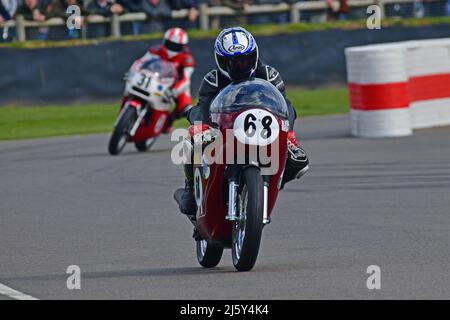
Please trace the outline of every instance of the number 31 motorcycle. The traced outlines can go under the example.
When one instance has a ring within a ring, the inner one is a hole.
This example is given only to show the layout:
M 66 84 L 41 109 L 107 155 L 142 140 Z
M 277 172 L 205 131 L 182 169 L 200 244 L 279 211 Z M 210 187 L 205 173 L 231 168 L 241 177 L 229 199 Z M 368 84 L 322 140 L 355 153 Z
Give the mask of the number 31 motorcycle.
M 204 267 L 209 268 L 214 267 L 220 262 L 224 248 L 231 249 L 233 266 L 239 271 L 247 271 L 252 269 L 257 259 L 263 227 L 269 223 L 282 181 L 287 155 L 288 110 L 284 97 L 271 83 L 260 79 L 252 79 L 227 86 L 215 97 L 210 107 L 212 125 L 214 134 L 209 143 L 201 143 L 201 152 L 196 152 L 196 141 L 184 140 L 184 150 L 189 147 L 193 155 L 191 165 L 192 171 L 194 195 L 197 205 L 196 217 L 189 217 L 195 228 L 194 236 L 196 240 L 198 262 Z M 182 192 L 180 188 L 175 192 L 174 199 L 180 204 Z
M 138 72 L 134 72 L 127 76 L 126 85 L 124 94 L 127 98 L 121 109 L 115 124 L 114 129 L 109 141 L 108 150 L 111 155 L 117 155 L 123 150 L 127 142 L 133 142 L 138 151 L 147 151 L 154 143 L 163 130 L 169 118 L 173 103 L 173 99 L 167 94 L 177 78 L 177 70 L 173 63 L 156 58 L 144 63 Z

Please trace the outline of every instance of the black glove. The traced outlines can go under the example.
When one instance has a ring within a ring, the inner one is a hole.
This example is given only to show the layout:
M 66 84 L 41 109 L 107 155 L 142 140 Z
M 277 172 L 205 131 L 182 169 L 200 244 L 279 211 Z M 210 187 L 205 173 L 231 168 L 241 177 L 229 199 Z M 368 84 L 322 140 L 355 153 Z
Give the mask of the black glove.
M 169 103 L 173 101 L 174 100 L 174 96 L 173 91 L 171 88 L 168 88 L 162 95 L 162 99 L 164 102 Z

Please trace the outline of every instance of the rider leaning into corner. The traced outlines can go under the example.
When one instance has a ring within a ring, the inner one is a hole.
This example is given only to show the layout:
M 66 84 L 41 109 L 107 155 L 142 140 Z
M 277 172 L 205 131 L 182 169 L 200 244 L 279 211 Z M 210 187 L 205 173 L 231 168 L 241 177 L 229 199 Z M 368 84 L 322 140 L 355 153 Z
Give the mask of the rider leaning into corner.
M 266 80 L 273 84 L 284 96 L 289 110 L 289 129 L 287 141 L 288 149 L 288 157 L 282 181 L 281 188 L 289 181 L 304 175 L 308 169 L 309 161 L 306 154 L 297 141 L 293 129 L 296 116 L 296 112 L 291 103 L 286 97 L 284 83 L 278 71 L 270 65 L 264 64 L 260 61 L 258 47 L 254 38 L 248 31 L 241 27 L 223 29 L 216 39 L 215 44 L 215 59 L 217 67 L 206 74 L 203 79 L 199 91 L 199 103 L 189 111 L 188 118 L 190 122 L 189 133 L 208 135 L 210 120 L 209 106 L 218 92 L 232 82 L 237 82 L 254 77 Z M 180 211 L 189 216 L 195 216 L 197 207 L 193 192 L 193 173 L 192 164 L 185 164 L 184 169 L 186 178 L 184 189 L 178 189 L 175 194 L 180 194 Z M 193 124 L 197 122 L 202 122 L 202 124 Z
M 169 28 L 164 34 L 162 45 L 150 48 L 148 52 L 142 57 L 134 62 L 129 71 L 131 73 L 138 71 L 144 63 L 158 56 L 161 59 L 174 63 L 178 73 L 178 78 L 176 83 L 165 94 L 168 101 L 172 96 L 176 102 L 176 108 L 172 113 L 166 124 L 163 132 L 167 133 L 171 132 L 173 121 L 187 115 L 188 110 L 192 107 L 192 100 L 190 91 L 191 79 L 194 69 L 195 62 L 188 46 L 189 41 L 187 32 L 180 28 Z M 122 102 L 126 102 L 126 97 L 124 97 Z

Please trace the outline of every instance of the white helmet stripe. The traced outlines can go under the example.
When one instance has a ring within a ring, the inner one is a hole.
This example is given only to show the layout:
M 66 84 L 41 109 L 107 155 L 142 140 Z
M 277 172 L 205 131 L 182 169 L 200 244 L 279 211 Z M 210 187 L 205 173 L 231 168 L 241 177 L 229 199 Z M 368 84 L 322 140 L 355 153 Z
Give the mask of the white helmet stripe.
M 188 43 L 189 40 L 186 31 L 180 28 L 171 28 L 166 31 L 164 35 L 164 39 L 171 42 L 184 45 Z

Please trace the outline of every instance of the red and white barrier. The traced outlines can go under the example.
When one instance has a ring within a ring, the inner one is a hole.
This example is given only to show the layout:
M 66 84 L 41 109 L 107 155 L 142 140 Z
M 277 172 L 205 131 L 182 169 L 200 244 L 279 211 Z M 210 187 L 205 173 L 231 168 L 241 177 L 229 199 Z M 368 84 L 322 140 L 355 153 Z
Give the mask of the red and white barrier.
M 450 125 L 450 38 L 444 39 L 411 41 L 346 48 L 345 50 L 352 119 L 352 134 L 361 137 L 390 137 L 411 135 L 413 129 L 444 125 Z

